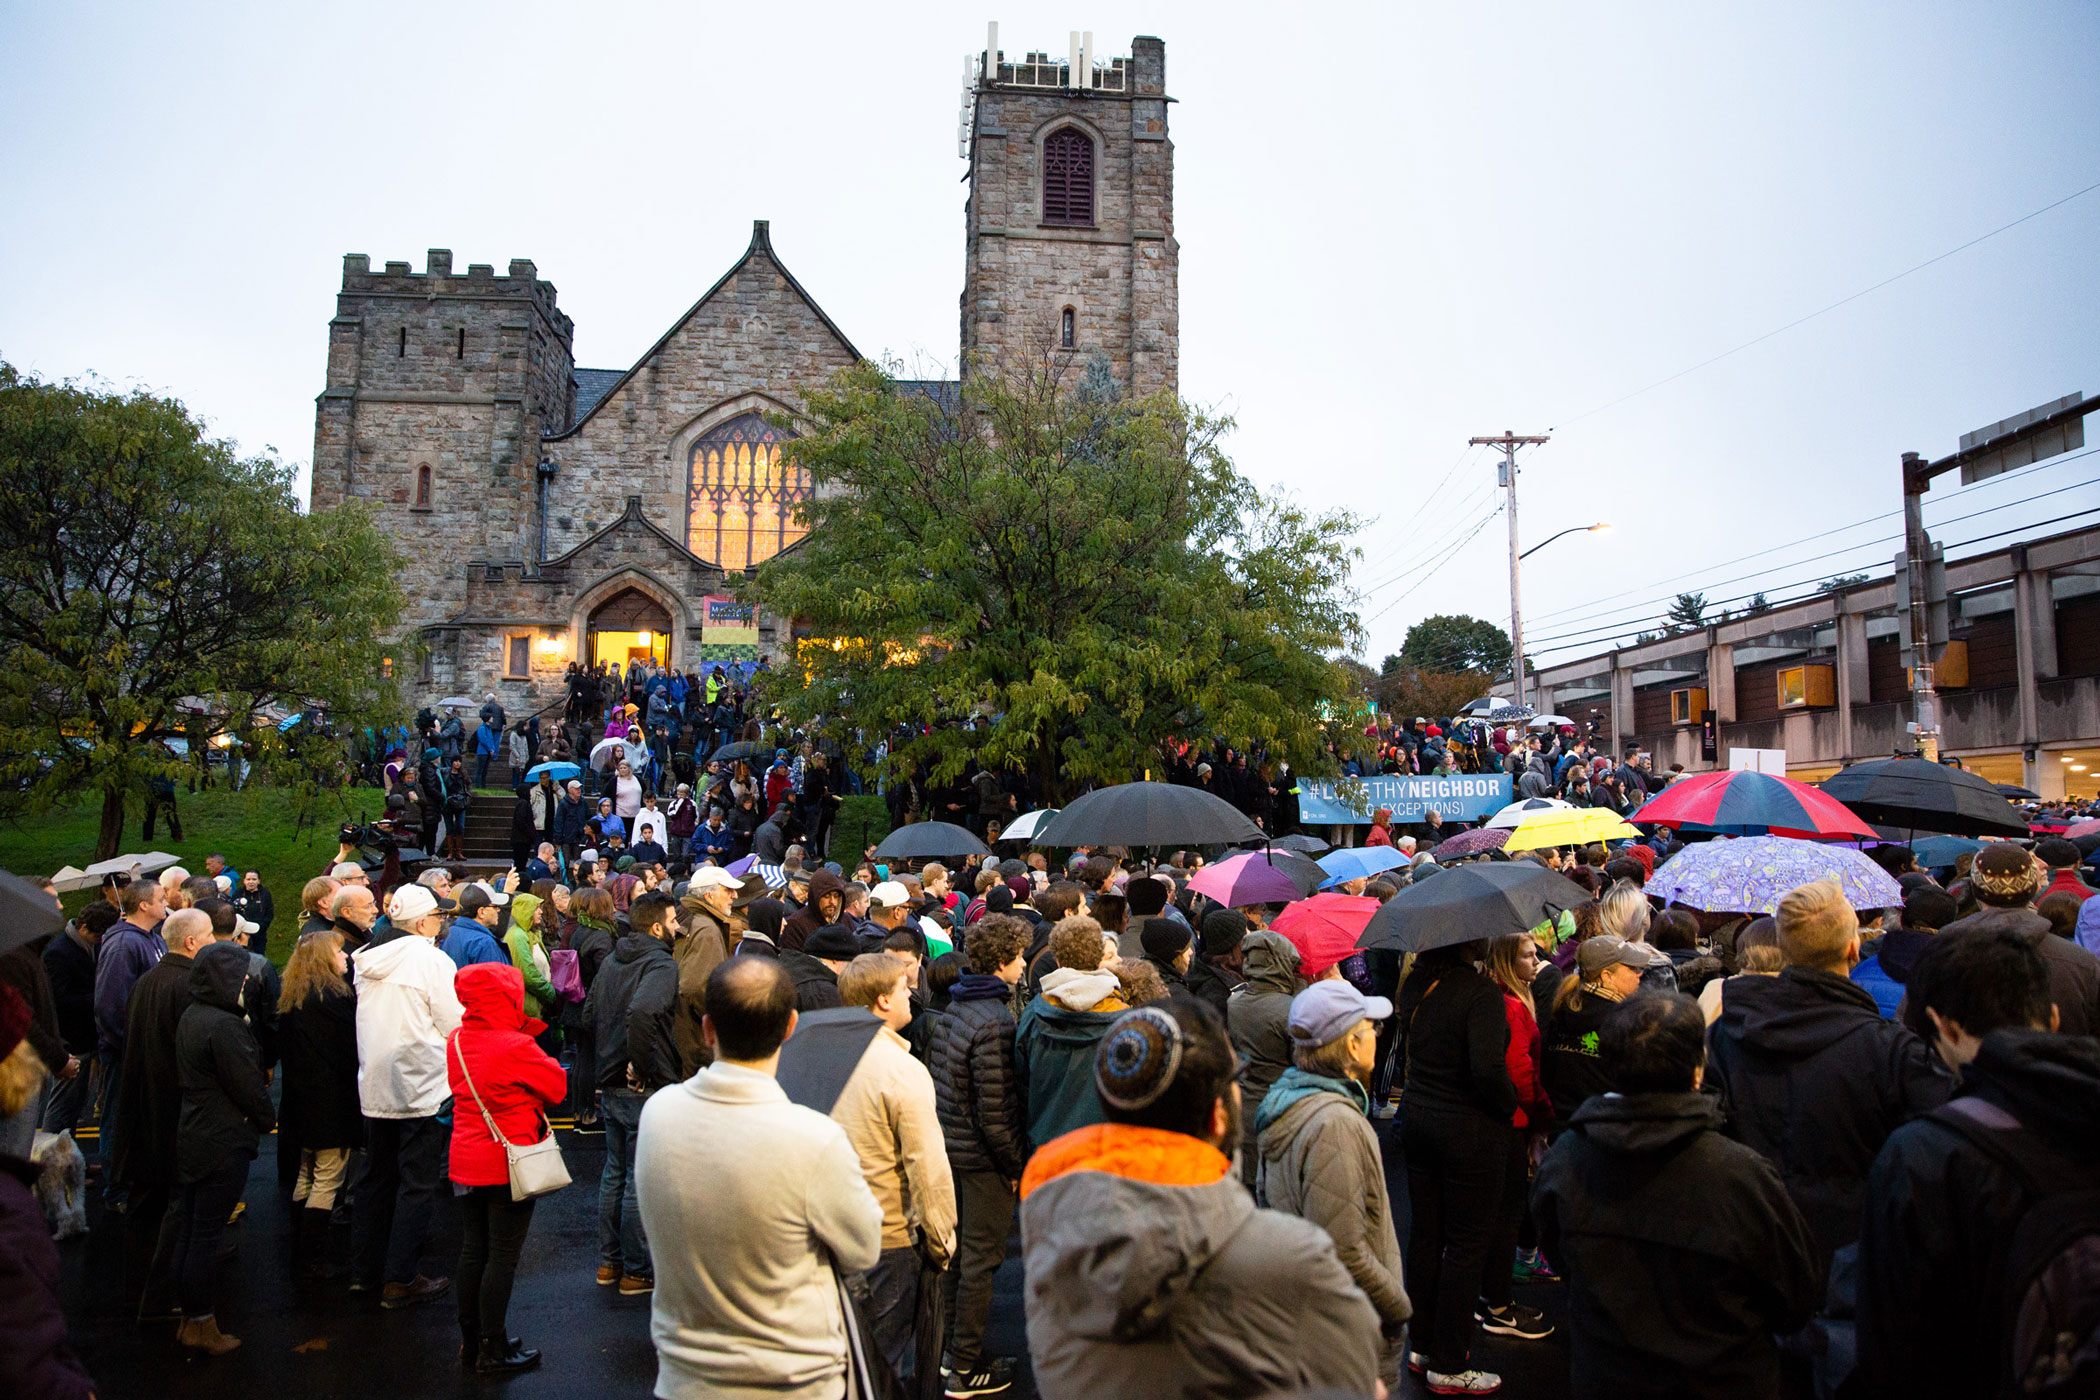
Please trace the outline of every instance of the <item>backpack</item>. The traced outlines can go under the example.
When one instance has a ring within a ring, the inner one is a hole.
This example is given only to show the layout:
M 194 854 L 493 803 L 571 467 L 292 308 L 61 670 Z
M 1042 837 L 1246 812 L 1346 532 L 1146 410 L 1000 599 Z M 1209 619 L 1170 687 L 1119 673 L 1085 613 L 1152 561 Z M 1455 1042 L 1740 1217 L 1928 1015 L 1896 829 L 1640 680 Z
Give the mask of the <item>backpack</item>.
M 1993 1158 L 2027 1189 L 2033 1199 L 2012 1232 L 2002 1274 L 2009 1350 L 2001 1376 L 2001 1395 L 2033 1397 L 2068 1397 L 2100 1394 L 2100 1169 L 2071 1160 L 2020 1125 L 2009 1113 L 1971 1095 L 1949 1101 L 1930 1116 Z

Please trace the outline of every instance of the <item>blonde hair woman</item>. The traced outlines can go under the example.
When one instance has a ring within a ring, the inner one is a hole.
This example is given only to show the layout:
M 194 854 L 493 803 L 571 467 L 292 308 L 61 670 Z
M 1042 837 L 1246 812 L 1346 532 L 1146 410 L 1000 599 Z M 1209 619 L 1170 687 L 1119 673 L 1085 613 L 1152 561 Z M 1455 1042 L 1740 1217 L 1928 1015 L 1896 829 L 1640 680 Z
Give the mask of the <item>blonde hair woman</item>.
M 342 933 L 332 930 L 303 935 L 286 963 L 278 1006 L 282 1069 L 281 1142 L 297 1146 L 301 1159 L 292 1199 L 301 1206 L 295 1243 L 300 1269 L 308 1277 L 335 1277 L 344 1271 L 329 1260 L 329 1227 L 332 1211 L 345 1179 L 350 1153 L 362 1143 L 362 1118 L 357 1087 L 358 1060 L 355 1027 L 355 1000 L 345 976 L 347 961 Z

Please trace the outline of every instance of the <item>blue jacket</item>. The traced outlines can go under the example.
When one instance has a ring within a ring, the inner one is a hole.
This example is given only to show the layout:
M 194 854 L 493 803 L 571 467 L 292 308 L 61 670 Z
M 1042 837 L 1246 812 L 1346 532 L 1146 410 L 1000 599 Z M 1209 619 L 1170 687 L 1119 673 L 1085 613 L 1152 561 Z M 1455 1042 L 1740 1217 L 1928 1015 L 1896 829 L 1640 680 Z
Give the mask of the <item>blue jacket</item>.
M 560 845 L 580 845 L 585 838 L 585 828 L 592 809 L 581 799 L 572 799 L 564 797 L 557 802 L 553 838 Z
M 497 732 L 485 723 L 477 729 L 475 737 L 475 750 L 477 754 L 484 754 L 493 757 L 498 753 L 499 742 Z
M 136 980 L 160 961 L 167 948 L 161 938 L 124 918 L 112 926 L 98 948 L 94 995 L 94 1005 L 99 1051 L 107 1068 L 121 1062 L 126 1036 L 128 1001 Z
M 456 918 L 446 931 L 441 942 L 441 948 L 461 969 L 477 963 L 498 963 L 509 966 L 512 960 L 488 928 L 470 918 Z
M 1121 1012 L 1074 1011 L 1038 995 L 1025 1009 L 1017 1027 L 1014 1055 L 1015 1074 L 1023 1090 L 1029 1140 L 1042 1145 L 1076 1129 L 1107 1121 L 1094 1083 L 1093 1068 L 1096 1045 Z
M 694 850 L 699 854 L 712 857 L 719 861 L 723 861 L 734 848 L 734 835 L 726 824 L 718 829 L 712 829 L 704 823 L 695 829 L 690 839 Z

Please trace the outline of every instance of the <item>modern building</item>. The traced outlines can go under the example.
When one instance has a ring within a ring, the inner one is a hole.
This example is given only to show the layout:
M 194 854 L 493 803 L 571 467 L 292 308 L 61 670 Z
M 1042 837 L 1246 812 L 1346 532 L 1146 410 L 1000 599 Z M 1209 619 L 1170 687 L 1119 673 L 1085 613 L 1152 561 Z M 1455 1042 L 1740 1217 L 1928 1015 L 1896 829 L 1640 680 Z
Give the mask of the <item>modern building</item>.
M 862 355 L 782 262 L 763 219 L 742 253 L 629 369 L 581 369 L 573 363 L 573 323 L 530 259 L 455 268 L 450 250 L 430 249 L 424 269 L 346 256 L 316 421 L 312 509 L 362 502 L 397 544 L 421 668 L 407 686 L 411 700 L 494 690 L 517 717 L 560 702 L 568 663 L 648 660 L 685 669 L 779 653 L 785 640 L 776 622 L 730 596 L 735 582 L 803 536 L 795 511 L 815 484 L 782 454 L 804 394 Z M 1139 36 L 1127 56 L 1098 61 L 1077 34 L 1066 58 L 1036 52 L 1012 62 L 997 47 L 996 27 L 964 76 L 961 154 L 968 164 L 959 361 L 970 373 L 1041 355 L 1101 358 L 1126 394 L 1177 389 L 1178 266 L 1163 42 Z
M 1542 706 L 1611 734 L 1615 752 L 1633 742 L 1651 751 L 1658 771 L 1679 763 L 1688 771 L 1728 766 L 1731 749 L 1784 750 L 1788 774 L 1817 780 L 1849 762 L 1911 752 L 1913 712 L 1893 579 L 1885 576 L 1838 591 L 1541 670 L 1534 679 Z M 2100 796 L 2100 528 L 2090 526 L 1946 563 L 1950 641 L 1937 666 L 1941 751 L 1995 782 L 2021 784 L 2045 798 Z M 1702 715 L 1713 711 L 1717 742 L 1708 756 Z

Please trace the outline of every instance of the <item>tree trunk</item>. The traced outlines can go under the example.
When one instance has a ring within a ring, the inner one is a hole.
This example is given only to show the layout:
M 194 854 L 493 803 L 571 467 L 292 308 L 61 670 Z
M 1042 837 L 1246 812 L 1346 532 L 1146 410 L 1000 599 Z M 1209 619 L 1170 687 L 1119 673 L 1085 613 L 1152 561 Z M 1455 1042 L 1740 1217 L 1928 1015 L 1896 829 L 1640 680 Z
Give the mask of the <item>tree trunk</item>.
M 122 787 L 105 787 L 104 795 L 94 859 L 98 861 L 108 859 L 116 855 L 121 844 L 125 815 L 125 796 Z

